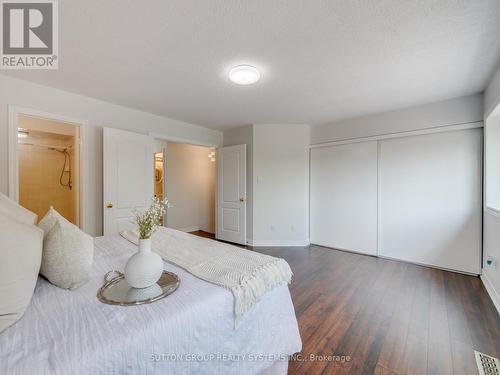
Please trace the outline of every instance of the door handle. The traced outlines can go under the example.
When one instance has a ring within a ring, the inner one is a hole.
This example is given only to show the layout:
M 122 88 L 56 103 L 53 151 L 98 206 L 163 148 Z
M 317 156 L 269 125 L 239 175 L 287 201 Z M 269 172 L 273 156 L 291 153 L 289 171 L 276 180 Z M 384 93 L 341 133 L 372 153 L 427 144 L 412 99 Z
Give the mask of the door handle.
M 245 202 L 245 198 L 244 197 L 240 197 L 240 202 Z
M 111 203 L 107 203 L 106 206 L 106 208 L 112 208 L 113 206 L 113 204 Z

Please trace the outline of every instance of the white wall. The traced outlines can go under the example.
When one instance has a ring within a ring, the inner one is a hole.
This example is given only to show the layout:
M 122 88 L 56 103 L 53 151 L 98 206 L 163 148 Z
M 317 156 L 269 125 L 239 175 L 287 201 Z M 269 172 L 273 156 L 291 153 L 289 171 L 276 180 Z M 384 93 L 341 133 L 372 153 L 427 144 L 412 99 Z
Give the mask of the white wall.
M 355 138 L 381 135 L 458 124 L 481 121 L 483 120 L 483 95 L 478 94 L 470 96 L 439 102 L 394 111 L 351 119 L 330 124 L 313 127 L 311 131 L 311 143 L 314 144 Z
M 488 190 L 498 188 L 498 181 L 491 181 L 490 178 L 498 177 L 498 170 L 500 163 L 498 151 L 490 147 L 495 147 L 496 143 L 494 138 L 495 132 L 490 130 L 500 124 L 500 66 L 485 92 L 485 110 L 484 114 L 485 120 L 485 166 L 486 196 L 484 209 L 483 226 L 483 272 L 482 279 L 500 314 L 500 212 L 488 207 L 489 204 L 496 205 L 495 200 L 488 196 Z M 495 259 L 494 265 L 489 266 L 485 263 L 489 255 Z
M 260 124 L 254 126 L 253 155 L 253 245 L 258 246 L 270 246 L 274 245 L 283 246 L 302 246 L 309 243 L 308 235 L 309 217 L 308 213 L 309 161 L 310 127 L 306 125 L 290 125 Z
M 247 184 L 247 199 L 246 216 L 247 242 L 253 242 L 253 206 L 254 202 L 253 197 L 253 141 L 254 143 L 253 134 L 253 124 L 244 126 L 224 131 L 223 136 L 223 146 L 230 146 L 242 144 L 246 144 L 247 162 L 247 174 L 246 178 Z
M 168 142 L 165 160 L 166 164 L 166 196 L 173 207 L 169 208 L 167 214 L 167 226 L 179 230 L 190 231 L 201 230 L 211 233 L 215 233 L 215 188 L 216 162 L 211 162 L 208 155 L 212 149 L 206 147 Z
M 500 115 L 496 116 L 491 116 L 486 120 L 485 129 L 485 140 L 484 144 L 485 164 L 485 169 L 488 173 L 485 173 L 485 182 L 484 186 L 485 194 L 484 193 L 485 206 L 488 208 L 494 209 L 500 212 L 500 148 Z
M 500 65 L 498 69 L 493 76 L 488 86 L 485 91 L 484 96 L 484 117 L 485 119 L 490 116 L 495 108 L 497 110 L 495 115 L 500 115 L 500 107 L 497 106 L 500 102 Z
M 483 273 L 481 277 L 489 293 L 500 314 L 500 215 L 490 210 L 484 210 L 483 229 Z M 493 257 L 497 260 L 492 266 L 486 266 L 486 260 L 489 255 Z
M 86 163 L 89 167 L 90 176 L 88 181 L 85 228 L 93 235 L 100 235 L 102 231 L 102 127 L 106 126 L 145 134 L 152 132 L 172 137 L 187 139 L 197 142 L 218 145 L 222 144 L 222 132 L 217 131 L 116 105 L 36 84 L 0 75 L 0 191 L 8 194 L 8 105 L 24 107 L 60 115 L 82 119 L 88 122 L 87 140 L 88 144 Z
M 306 125 L 254 124 L 224 131 L 224 146 L 247 144 L 247 243 L 256 246 L 302 246 L 309 243 L 309 162 L 310 126 Z

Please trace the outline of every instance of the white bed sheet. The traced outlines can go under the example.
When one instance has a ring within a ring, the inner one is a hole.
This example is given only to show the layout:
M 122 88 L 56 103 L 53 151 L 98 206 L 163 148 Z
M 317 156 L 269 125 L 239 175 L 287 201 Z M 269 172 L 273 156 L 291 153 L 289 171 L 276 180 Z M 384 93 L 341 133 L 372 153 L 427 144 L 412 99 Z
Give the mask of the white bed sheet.
M 32 301 L 22 319 L 0 335 L 0 374 L 218 374 L 258 374 L 273 365 L 275 361 L 301 350 L 301 340 L 288 286 L 282 285 L 269 292 L 244 318 L 238 328 L 234 330 L 233 295 L 225 289 L 196 278 L 178 267 L 165 263 L 165 269 L 180 275 L 181 283 L 177 291 L 163 300 L 147 305 L 124 307 L 103 304 L 96 299 L 96 292 L 102 284 L 104 274 L 110 270 L 122 270 L 126 260 L 135 250 L 134 245 L 117 235 L 97 238 L 91 279 L 79 289 L 71 291 L 59 289 L 40 277 Z

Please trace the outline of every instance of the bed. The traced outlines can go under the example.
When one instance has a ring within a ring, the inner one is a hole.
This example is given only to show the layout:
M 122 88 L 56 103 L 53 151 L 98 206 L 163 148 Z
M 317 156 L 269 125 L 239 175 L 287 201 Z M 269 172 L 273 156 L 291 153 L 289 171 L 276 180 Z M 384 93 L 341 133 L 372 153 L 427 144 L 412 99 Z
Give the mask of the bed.
M 136 249 L 134 245 L 118 235 L 95 238 L 94 263 L 90 280 L 80 288 L 72 291 L 60 289 L 39 277 L 33 298 L 22 319 L 0 335 L 0 373 L 7 374 L 225 374 L 286 374 L 288 356 L 301 350 L 301 342 L 293 305 L 287 285 L 281 285 L 268 292 L 244 317 L 236 329 L 234 324 L 233 295 L 226 289 L 204 281 L 169 263 L 165 263 L 165 269 L 175 273 L 182 279 L 178 290 L 164 299 L 153 304 L 129 307 L 106 305 L 97 300 L 96 293 L 103 281 L 103 275 L 110 270 L 122 270 L 126 260 Z

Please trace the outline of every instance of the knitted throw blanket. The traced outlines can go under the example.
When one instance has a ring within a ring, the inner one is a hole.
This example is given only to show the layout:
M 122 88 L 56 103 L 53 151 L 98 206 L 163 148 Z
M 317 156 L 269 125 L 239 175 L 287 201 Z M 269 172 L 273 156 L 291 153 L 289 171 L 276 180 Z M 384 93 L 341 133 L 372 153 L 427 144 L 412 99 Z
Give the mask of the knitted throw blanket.
M 221 286 L 231 291 L 234 297 L 234 310 L 236 322 L 258 302 L 266 292 L 281 284 L 291 282 L 292 272 L 287 262 L 283 259 L 262 254 L 220 242 L 192 235 L 179 231 L 163 227 L 159 227 L 152 237 L 152 250 L 158 253 L 163 259 L 184 269 L 193 275 L 208 282 Z M 138 234 L 132 231 L 122 231 L 121 236 L 136 244 L 138 243 Z

